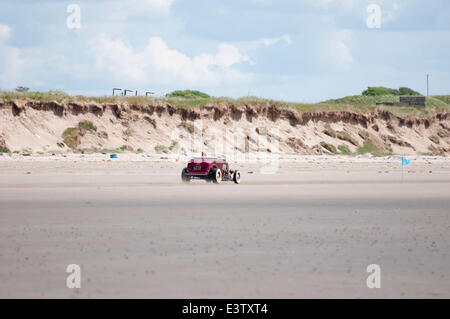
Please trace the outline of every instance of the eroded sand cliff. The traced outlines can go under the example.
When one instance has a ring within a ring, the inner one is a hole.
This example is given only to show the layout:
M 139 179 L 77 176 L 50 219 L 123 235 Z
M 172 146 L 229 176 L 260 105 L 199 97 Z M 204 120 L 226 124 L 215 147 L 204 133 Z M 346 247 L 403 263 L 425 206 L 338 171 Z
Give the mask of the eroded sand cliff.
M 307 154 L 342 153 L 371 153 L 375 155 L 390 154 L 423 154 L 444 155 L 450 152 L 450 118 L 448 112 L 434 114 L 426 118 L 409 116 L 399 117 L 385 110 L 363 113 L 342 110 L 305 112 L 290 108 L 269 105 L 251 106 L 238 106 L 231 104 L 215 104 L 194 108 L 177 108 L 169 104 L 144 105 L 86 102 L 73 103 L 55 102 L 43 102 L 28 100 L 0 101 L 0 146 L 12 152 L 59 152 L 116 150 L 171 153 L 176 152 L 184 153 L 204 151 L 226 153 L 231 149 L 244 153 L 254 151 Z M 85 127 L 79 123 L 89 123 Z M 70 132 L 70 128 L 77 129 Z

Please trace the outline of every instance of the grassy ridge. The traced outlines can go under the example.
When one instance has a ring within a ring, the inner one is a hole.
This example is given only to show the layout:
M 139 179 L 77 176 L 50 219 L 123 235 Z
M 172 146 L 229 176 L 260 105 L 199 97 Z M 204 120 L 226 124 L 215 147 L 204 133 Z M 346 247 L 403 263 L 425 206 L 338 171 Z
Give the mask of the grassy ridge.
M 329 100 L 317 104 L 320 105 L 332 105 L 336 108 L 347 108 L 358 111 L 372 111 L 376 109 L 386 109 L 396 115 L 407 115 L 424 116 L 431 115 L 437 112 L 450 112 L 450 95 L 440 96 L 434 96 L 426 97 L 426 107 L 409 107 L 387 106 L 377 106 L 376 103 L 385 102 L 399 102 L 399 96 L 394 95 L 374 96 L 367 96 L 358 95 L 354 96 L 349 96 L 337 99 Z
M 279 101 L 249 96 L 235 99 L 227 97 L 192 98 L 176 97 L 169 97 L 159 98 L 155 97 L 135 96 L 124 97 L 122 96 L 109 96 L 97 97 L 75 96 L 69 95 L 61 91 L 37 92 L 26 92 L 22 93 L 5 91 L 0 91 L 0 99 L 9 100 L 18 100 L 27 99 L 45 102 L 55 101 L 60 102 L 81 102 L 114 103 L 145 104 L 161 104 L 168 103 L 176 107 L 181 108 L 201 107 L 207 105 L 215 104 L 254 105 L 274 105 L 282 107 L 289 107 L 297 109 L 301 111 L 324 111 L 345 110 L 364 113 L 372 112 L 378 109 L 386 109 L 397 115 L 405 115 L 426 116 L 431 115 L 437 112 L 450 112 L 450 95 L 426 97 L 427 108 L 413 107 L 376 106 L 376 102 L 398 102 L 400 97 L 395 95 L 375 96 L 368 96 L 358 95 L 329 100 L 313 104 Z
M 450 104 L 450 95 L 444 95 L 442 96 L 434 96 L 434 98 L 443 102 L 447 104 Z

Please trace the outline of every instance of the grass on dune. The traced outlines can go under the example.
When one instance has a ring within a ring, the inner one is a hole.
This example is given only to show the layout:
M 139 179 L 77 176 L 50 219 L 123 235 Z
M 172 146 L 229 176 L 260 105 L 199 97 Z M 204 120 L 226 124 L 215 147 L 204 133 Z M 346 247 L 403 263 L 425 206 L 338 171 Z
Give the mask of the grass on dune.
M 437 103 L 438 101 L 443 103 L 444 104 L 450 104 L 450 95 L 444 95 L 442 96 L 437 96 L 429 97 L 434 101 L 432 102 Z
M 370 140 L 368 140 L 364 142 L 363 146 L 358 147 L 357 152 L 357 153 L 361 155 L 369 153 L 375 156 L 383 156 L 387 155 L 387 154 L 383 148 L 372 141 Z
M 374 112 L 376 110 L 385 110 L 389 111 L 395 115 L 404 116 L 408 115 L 426 117 L 434 114 L 437 112 L 450 112 L 450 95 L 426 97 L 427 107 L 376 106 L 377 102 L 398 102 L 400 97 L 395 95 L 373 96 L 368 96 L 358 95 L 328 100 L 317 103 L 301 103 L 281 101 L 270 99 L 248 96 L 239 98 L 219 97 L 194 97 L 190 98 L 184 97 L 174 97 L 114 96 L 91 97 L 76 95 L 70 95 L 61 91 L 35 92 L 20 92 L 0 91 L 0 99 L 7 100 L 21 100 L 26 99 L 47 102 L 55 101 L 68 103 L 85 102 L 110 103 L 118 104 L 125 102 L 132 105 L 154 105 L 169 104 L 178 108 L 190 108 L 201 107 L 208 105 L 220 104 L 241 106 L 248 105 L 269 105 L 296 109 L 303 112 L 326 111 L 350 111 L 364 113 Z

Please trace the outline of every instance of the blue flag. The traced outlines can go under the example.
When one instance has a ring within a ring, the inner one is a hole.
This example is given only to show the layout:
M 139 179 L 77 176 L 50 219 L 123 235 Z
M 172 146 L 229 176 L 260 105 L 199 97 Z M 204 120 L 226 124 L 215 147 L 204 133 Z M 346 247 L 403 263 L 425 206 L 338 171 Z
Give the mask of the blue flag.
M 410 160 L 403 156 L 402 157 L 402 166 L 405 166 L 410 164 Z

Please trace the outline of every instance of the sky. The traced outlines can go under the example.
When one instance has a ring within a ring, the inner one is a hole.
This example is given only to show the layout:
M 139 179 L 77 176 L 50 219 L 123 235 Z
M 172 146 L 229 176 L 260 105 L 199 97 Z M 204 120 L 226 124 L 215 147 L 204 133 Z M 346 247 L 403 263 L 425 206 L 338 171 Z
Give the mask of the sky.
M 0 90 L 12 90 L 18 86 L 27 86 L 33 91 L 62 90 L 69 93 L 96 96 L 111 95 L 113 87 L 136 90 L 141 94 L 149 90 L 160 96 L 177 89 L 197 89 L 214 96 L 240 97 L 249 95 L 294 102 L 316 102 L 360 93 L 369 86 L 383 86 L 395 88 L 406 86 L 426 94 L 426 74 L 430 75 L 430 95 L 450 94 L 450 0 L 184 0 L 70 1 L 0 0 Z

